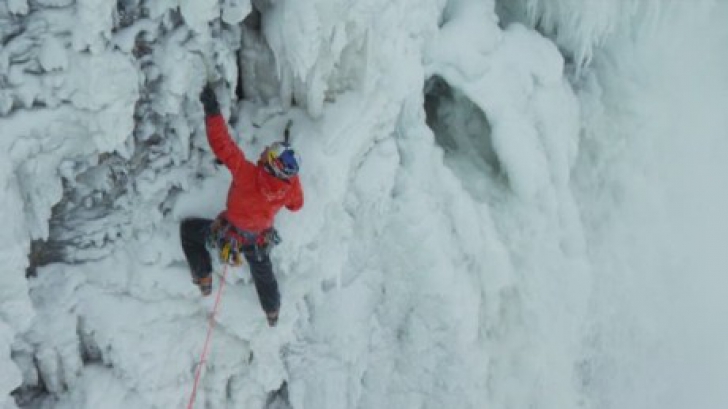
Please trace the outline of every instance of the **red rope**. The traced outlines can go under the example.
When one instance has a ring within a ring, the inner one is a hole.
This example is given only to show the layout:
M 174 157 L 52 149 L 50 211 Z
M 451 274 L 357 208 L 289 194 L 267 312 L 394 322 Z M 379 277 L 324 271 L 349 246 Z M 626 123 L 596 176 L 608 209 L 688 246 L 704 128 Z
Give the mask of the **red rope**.
M 206 360 L 208 349 L 215 324 L 215 318 L 221 298 L 223 288 L 225 283 L 225 279 L 227 271 L 227 265 L 224 265 L 222 278 L 218 289 L 212 313 L 209 317 L 208 322 L 208 329 L 200 361 L 196 369 L 195 378 L 191 395 L 187 408 L 192 409 L 194 405 L 195 399 L 203 365 L 206 363 Z

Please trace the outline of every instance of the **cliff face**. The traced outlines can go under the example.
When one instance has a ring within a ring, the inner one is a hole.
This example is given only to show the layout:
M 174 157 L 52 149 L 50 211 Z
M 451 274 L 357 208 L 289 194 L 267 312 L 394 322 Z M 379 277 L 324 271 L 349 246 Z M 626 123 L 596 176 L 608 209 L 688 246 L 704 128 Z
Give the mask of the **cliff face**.
M 3 288 L 0 298 L 3 314 L 3 352 L 34 318 L 25 275 L 36 275 L 38 267 L 60 262 L 73 264 L 106 257 L 117 247 L 136 235 L 152 233 L 169 210 L 169 200 L 198 171 L 201 156 L 197 137 L 200 117 L 195 95 L 203 80 L 198 73 L 204 66 L 190 26 L 183 22 L 179 7 L 173 3 L 128 1 L 110 2 L 77 1 L 13 1 L 0 3 L 0 112 L 3 200 L 2 223 Z M 3 361 L 2 390 L 7 391 L 19 386 L 17 365 Z M 27 378 L 30 387 L 53 383 L 52 379 Z
M 293 120 L 292 141 L 301 155 L 306 204 L 300 214 L 281 213 L 275 221 L 285 241 L 272 254 L 284 302 L 278 328 L 267 328 L 246 267 L 229 271 L 211 354 L 203 372 L 197 404 L 208 407 L 327 408 L 574 408 L 653 408 L 639 396 L 666 396 L 690 406 L 676 387 L 710 372 L 712 379 L 728 379 L 701 351 L 723 351 L 721 323 L 689 317 L 726 316 L 722 295 L 726 258 L 720 245 L 728 235 L 722 209 L 728 208 L 724 105 L 728 106 L 724 53 L 728 32 L 716 23 L 728 10 L 710 3 L 634 6 L 634 2 L 604 1 L 598 14 L 584 1 L 374 0 L 364 2 L 259 0 L 10 0 L 0 4 L 0 297 L 0 395 L 0 406 L 30 408 L 164 408 L 186 406 L 211 304 L 192 286 L 178 238 L 179 221 L 188 216 L 214 217 L 224 206 L 230 175 L 214 162 L 207 146 L 198 94 L 206 80 L 212 81 L 236 142 L 252 160 Z M 688 391 L 702 391 L 707 403 L 728 402 L 719 382 L 697 382 Z M 686 366 L 685 373 L 663 378 L 664 361 Z M 678 317 L 678 328 L 664 316 Z

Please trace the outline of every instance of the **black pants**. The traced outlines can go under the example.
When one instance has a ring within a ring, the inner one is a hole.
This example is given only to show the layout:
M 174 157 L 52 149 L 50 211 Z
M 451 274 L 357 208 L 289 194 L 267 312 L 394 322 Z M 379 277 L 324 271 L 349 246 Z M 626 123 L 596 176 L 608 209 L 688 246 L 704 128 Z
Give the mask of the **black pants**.
M 280 304 L 280 296 L 277 281 L 273 272 L 272 264 L 269 255 L 269 245 L 263 246 L 248 245 L 242 248 L 243 255 L 249 265 L 261 306 L 266 313 L 278 311 Z M 211 258 L 206 245 L 213 220 L 200 218 L 189 218 L 182 221 L 180 228 L 181 239 L 183 250 L 194 277 L 201 278 L 209 276 L 212 271 Z

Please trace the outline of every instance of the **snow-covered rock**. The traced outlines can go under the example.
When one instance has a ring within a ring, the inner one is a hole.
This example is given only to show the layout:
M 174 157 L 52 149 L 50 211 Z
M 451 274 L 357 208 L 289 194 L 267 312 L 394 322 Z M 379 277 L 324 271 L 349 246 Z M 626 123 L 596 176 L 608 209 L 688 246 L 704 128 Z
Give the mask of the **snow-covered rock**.
M 180 250 L 179 223 L 184 217 L 213 217 L 223 208 L 230 174 L 214 164 L 206 141 L 198 92 L 211 79 L 235 139 L 251 161 L 292 122 L 292 141 L 302 157 L 306 204 L 299 213 L 281 212 L 276 222 L 284 241 L 272 254 L 283 297 L 279 326 L 267 327 L 247 268 L 216 268 L 215 289 L 225 287 L 195 407 L 328 408 L 576 408 L 726 407 L 725 317 L 726 257 L 721 245 L 728 239 L 727 125 L 723 109 L 728 103 L 726 5 L 708 2 L 640 5 L 616 0 L 595 6 L 581 1 L 375 0 L 363 2 L 259 0 L 78 0 L 11 0 L 0 5 L 0 223 L 0 408 L 154 408 L 187 406 L 214 299 L 200 299 Z

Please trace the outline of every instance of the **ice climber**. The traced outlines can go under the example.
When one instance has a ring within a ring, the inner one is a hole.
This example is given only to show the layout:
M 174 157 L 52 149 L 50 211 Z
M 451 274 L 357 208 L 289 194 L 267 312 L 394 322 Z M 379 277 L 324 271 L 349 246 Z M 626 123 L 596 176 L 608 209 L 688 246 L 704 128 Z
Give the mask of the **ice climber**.
M 208 142 L 215 156 L 230 170 L 233 179 L 228 192 L 226 209 L 214 220 L 199 218 L 188 218 L 182 221 L 180 228 L 182 246 L 193 276 L 193 281 L 200 289 L 203 296 L 210 295 L 212 287 L 212 265 L 207 245 L 217 250 L 223 262 L 240 265 L 242 254 L 249 265 L 261 306 L 271 327 L 277 323 L 280 305 L 280 296 L 277 282 L 269 255 L 273 245 L 277 244 L 278 237 L 273 225 L 275 215 L 283 206 L 292 211 L 298 211 L 303 205 L 303 191 L 298 177 L 299 161 L 295 152 L 287 142 L 276 142 L 266 148 L 256 163 L 249 161 L 230 136 L 225 120 L 221 114 L 218 101 L 212 89 L 208 84 L 199 96 L 204 108 Z

